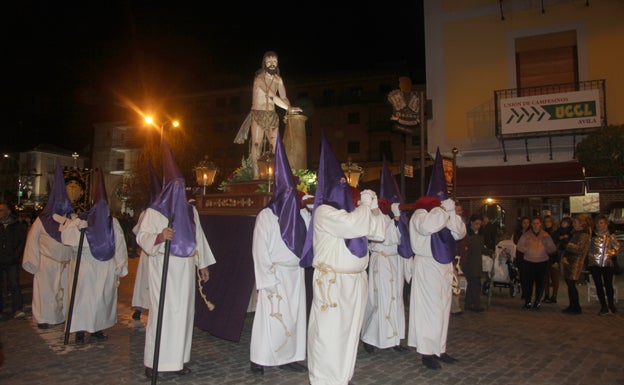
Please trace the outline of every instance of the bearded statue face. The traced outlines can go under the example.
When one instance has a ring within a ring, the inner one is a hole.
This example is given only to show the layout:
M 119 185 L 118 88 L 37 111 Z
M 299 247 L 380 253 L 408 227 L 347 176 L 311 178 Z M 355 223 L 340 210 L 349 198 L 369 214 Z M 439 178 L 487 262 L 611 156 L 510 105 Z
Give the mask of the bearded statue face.
M 264 58 L 264 67 L 265 71 L 272 75 L 274 75 L 278 73 L 278 60 L 277 56 L 271 55 L 269 55 Z

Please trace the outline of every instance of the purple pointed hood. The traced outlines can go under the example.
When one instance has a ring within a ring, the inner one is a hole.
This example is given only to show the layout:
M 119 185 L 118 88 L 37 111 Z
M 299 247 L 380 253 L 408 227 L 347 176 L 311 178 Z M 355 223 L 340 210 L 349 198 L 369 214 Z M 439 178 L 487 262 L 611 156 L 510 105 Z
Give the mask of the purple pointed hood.
M 335 156 L 323 131 L 322 134 L 320 159 L 318 175 L 318 181 L 312 215 L 312 219 L 308 228 L 308 232 L 304 246 L 303 253 L 300 263 L 301 267 L 308 267 L 312 265 L 313 254 L 312 235 L 313 233 L 314 213 L 317 207 L 322 204 L 326 204 L 338 209 L 343 209 L 348 212 L 352 212 L 355 208 L 352 200 L 350 188 L 343 171 Z M 368 241 L 366 237 L 358 237 L 360 238 L 346 239 L 345 242 L 351 253 L 360 258 L 368 255 Z
M 196 231 L 193 208 L 186 198 L 185 184 L 184 179 L 176 163 L 174 155 L 169 148 L 166 141 L 162 140 L 163 172 L 164 185 L 160 193 L 149 206 L 169 219 L 171 226 L 175 231 L 175 235 L 170 248 L 171 254 L 181 257 L 187 257 L 191 255 L 196 248 L 195 230 Z
M 275 163 L 275 187 L 272 199 L 268 204 L 268 206 L 278 218 L 281 236 L 286 245 L 297 257 L 301 257 L 302 250 L 306 235 L 306 230 L 305 223 L 300 214 L 300 209 L 298 195 L 294 178 L 284 148 L 279 131 L 276 140 Z
M 446 227 L 431 236 L 431 246 L 433 257 L 436 261 L 442 264 L 447 264 L 452 262 L 455 256 L 456 250 L 456 242 L 449 229 Z M 448 199 L 448 193 L 443 166 L 443 161 L 438 146 L 435 160 L 433 166 L 427 193 L 427 196 L 437 197 L 441 201 Z
M 107 261 L 114 257 L 115 251 L 115 236 L 110 209 L 107 201 L 107 197 L 103 174 L 100 167 L 97 176 L 93 204 L 86 214 L 88 226 L 85 231 L 85 235 L 89 243 L 90 251 L 94 258 L 100 261 Z
M 403 201 L 399 188 L 393 175 L 384 157 L 381 171 L 380 184 L 380 198 L 384 198 L 393 203 L 403 203 Z M 413 253 L 410 242 L 409 229 L 409 221 L 406 212 L 402 211 L 401 212 L 398 223 L 399 232 L 401 236 L 400 243 L 397 248 L 398 253 L 404 258 L 409 258 L 413 256 Z
M 59 230 L 59 223 L 52 218 L 54 214 L 63 215 L 61 216 L 69 217 L 74 211 L 71 205 L 67 191 L 62 169 L 58 162 L 55 169 L 54 179 L 52 183 L 51 190 L 45 207 L 39 215 L 39 217 L 47 234 L 59 242 L 61 242 L 61 234 Z
M 149 187 L 149 194 L 147 206 L 149 206 L 156 198 L 160 193 L 162 189 L 162 183 L 160 178 L 157 174 L 154 169 L 151 160 L 148 163 Z

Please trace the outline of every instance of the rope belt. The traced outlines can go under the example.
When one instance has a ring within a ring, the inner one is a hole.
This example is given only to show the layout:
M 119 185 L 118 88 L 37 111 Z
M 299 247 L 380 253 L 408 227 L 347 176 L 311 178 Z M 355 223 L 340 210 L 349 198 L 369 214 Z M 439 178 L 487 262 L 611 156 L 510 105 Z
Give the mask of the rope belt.
M 332 285 L 336 285 L 336 278 L 337 274 L 347 274 L 354 275 L 361 274 L 361 271 L 351 272 L 338 272 L 332 267 L 323 263 L 313 266 L 319 272 L 319 276 L 316 280 L 316 284 L 318 285 L 320 293 L 322 303 L 321 307 L 321 311 L 325 311 L 329 307 L 336 308 L 338 304 L 332 301 L 330 294 Z M 325 281 L 327 281 L 327 289 L 324 291 Z
M 390 271 L 390 276 L 388 280 L 391 292 L 391 297 L 388 305 L 387 312 L 384 316 L 385 320 L 389 324 L 392 331 L 392 335 L 385 338 L 393 338 L 398 335 L 397 330 L 396 323 L 392 318 L 393 310 L 396 305 L 396 299 L 394 291 L 395 287 L 395 279 L 396 273 L 392 264 L 389 260 L 387 263 Z M 374 300 L 375 304 L 374 305 L 375 311 L 379 310 L 378 298 L 379 292 L 378 293 L 377 279 L 373 279 L 374 291 L 376 294 Z M 374 251 L 372 252 L 387 258 L 391 256 L 397 256 L 399 253 L 388 254 L 381 251 Z M 378 258 L 377 269 L 373 269 L 373 273 L 379 274 L 380 265 L 379 264 L 379 260 Z

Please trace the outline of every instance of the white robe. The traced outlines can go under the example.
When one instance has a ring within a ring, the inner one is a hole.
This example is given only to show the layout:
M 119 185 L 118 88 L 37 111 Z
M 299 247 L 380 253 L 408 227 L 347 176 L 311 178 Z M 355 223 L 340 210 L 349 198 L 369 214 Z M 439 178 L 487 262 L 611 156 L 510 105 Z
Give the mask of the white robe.
M 252 250 L 258 300 L 252 326 L 250 349 L 250 361 L 265 366 L 275 366 L 304 360 L 306 351 L 306 307 L 304 269 L 299 266 L 300 259 L 288 248 L 281 237 L 278 218 L 270 208 L 265 208 L 257 215 L 254 229 Z M 275 290 L 275 295 L 266 289 Z
M 400 243 L 400 232 L 393 219 L 384 214 L 384 220 L 386 227 L 385 238 L 383 242 L 369 242 L 370 258 L 368 270 L 369 285 L 368 298 L 361 337 L 362 341 L 382 349 L 389 348 L 399 345 L 401 340 L 405 338 L 406 331 L 405 312 L 403 297 L 403 289 L 406 278 L 406 264 L 411 263 L 412 258 L 408 259 L 401 257 L 398 253 L 397 248 Z
M 113 217 L 113 225 L 115 240 L 115 255 L 107 261 L 100 261 L 93 257 L 87 237 L 84 236 L 75 297 L 70 328 L 70 332 L 85 331 L 92 333 L 112 327 L 117 323 L 117 307 L 119 278 L 127 276 L 128 270 L 128 253 L 123 231 L 117 219 Z M 69 294 L 66 298 L 66 307 L 68 311 L 72 287 L 74 280 L 80 236 L 80 232 L 77 226 L 79 219 L 61 226 L 61 234 L 63 243 L 73 247 L 74 253 L 71 262 L 69 280 Z
M 31 226 L 26 241 L 22 265 L 25 270 L 34 275 L 33 280 L 32 312 L 34 322 L 39 323 L 46 323 L 54 325 L 64 322 L 66 312 L 64 298 L 69 293 L 68 284 L 68 266 L 73 252 L 71 247 L 64 245 L 48 235 L 41 221 L 38 217 Z
M 193 208 L 196 227 L 195 235 L 197 244 L 195 252 L 187 257 L 181 257 L 171 254 L 169 259 L 161 334 L 158 367 L 159 371 L 179 371 L 190 359 L 195 308 L 195 294 L 197 282 L 197 268 L 204 268 L 216 262 L 203 231 L 197 211 Z M 149 285 L 151 310 L 155 315 L 159 307 L 159 301 L 164 258 L 165 242 L 154 244 L 158 235 L 168 224 L 168 219 L 158 211 L 148 208 L 138 230 L 137 237 L 137 243 L 149 256 Z M 144 357 L 144 365 L 150 369 L 153 365 L 157 320 L 157 316 L 149 316 L 146 331 Z
M 313 225 L 314 276 L 313 297 L 308 330 L 308 357 L 309 379 L 312 385 L 347 385 L 353 375 L 359 340 L 367 298 L 367 280 L 366 269 L 369 259 L 368 255 L 361 258 L 354 256 L 346 246 L 345 239 L 367 236 L 369 240 L 383 241 L 385 232 L 383 215 L 373 215 L 368 207 L 362 205 L 350 213 L 325 205 L 320 205 L 315 209 Z
M 455 240 L 463 238 L 466 233 L 466 228 L 461 218 L 453 211 L 448 213 L 439 206 L 428 212 L 423 209 L 416 210 L 412 215 L 409 225 L 411 247 L 414 253 L 412 272 L 412 280 L 409 312 L 408 345 L 416 348 L 419 353 L 425 355 L 440 355 L 446 352 L 447 335 L 452 295 L 453 267 L 452 263 L 442 264 L 434 260 L 431 249 L 431 235 L 447 226 Z
M 149 295 L 149 256 L 142 249 L 141 251 L 136 272 L 131 306 L 135 308 L 140 308 L 145 310 L 150 308 Z M 140 224 L 144 216 L 145 211 L 142 211 L 137 222 L 133 229 L 133 232 L 136 237 Z

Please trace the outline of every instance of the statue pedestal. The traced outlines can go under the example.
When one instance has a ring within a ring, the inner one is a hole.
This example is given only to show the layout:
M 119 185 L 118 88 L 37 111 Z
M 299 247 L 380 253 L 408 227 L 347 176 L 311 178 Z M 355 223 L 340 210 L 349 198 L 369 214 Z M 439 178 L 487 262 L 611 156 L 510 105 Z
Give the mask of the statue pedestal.
M 232 182 L 224 184 L 225 192 L 221 194 L 213 194 L 199 195 L 195 198 L 199 214 L 210 215 L 256 215 L 271 199 L 273 193 L 267 192 L 260 192 L 261 186 L 266 185 L 267 180 L 252 180 L 248 181 Z
M 298 114 L 287 114 L 285 117 L 285 130 L 283 138 L 284 147 L 290 166 L 294 169 L 307 169 L 307 156 L 306 133 L 305 122 L 308 118 L 304 115 Z

